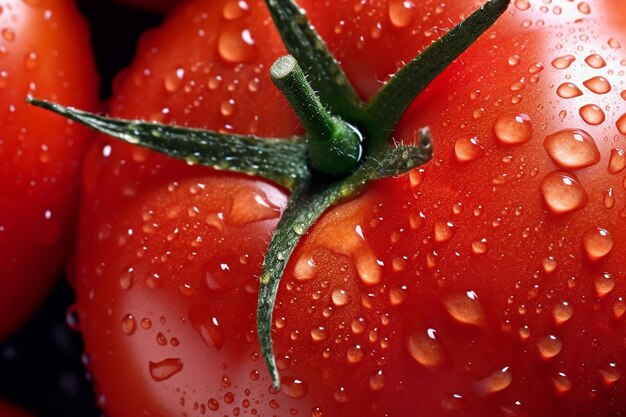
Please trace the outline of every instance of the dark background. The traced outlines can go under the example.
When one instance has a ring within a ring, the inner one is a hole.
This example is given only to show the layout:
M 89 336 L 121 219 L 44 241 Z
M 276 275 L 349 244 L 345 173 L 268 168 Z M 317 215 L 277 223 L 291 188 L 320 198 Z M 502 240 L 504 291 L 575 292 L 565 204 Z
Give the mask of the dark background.
M 72 305 L 74 294 L 62 276 L 55 289 L 34 317 L 20 330 L 0 346 L 0 396 L 24 407 L 40 417 L 99 417 L 102 413 L 97 409 L 92 388 L 81 361 L 82 345 L 79 333 L 71 329 L 66 322 L 68 307 Z M 148 28 L 158 26 L 163 19 L 161 15 L 119 6 L 108 0 L 77 0 L 79 8 L 90 23 L 92 43 L 101 78 L 101 98 L 109 98 L 111 81 L 116 73 L 131 62 L 139 36 Z

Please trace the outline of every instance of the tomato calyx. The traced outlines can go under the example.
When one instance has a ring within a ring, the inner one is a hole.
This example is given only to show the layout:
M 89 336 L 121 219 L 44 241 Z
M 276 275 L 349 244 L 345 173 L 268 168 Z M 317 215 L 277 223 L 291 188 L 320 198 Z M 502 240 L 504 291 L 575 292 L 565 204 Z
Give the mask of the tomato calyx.
M 372 181 L 405 173 L 429 161 L 432 156 L 432 143 L 428 128 L 419 129 L 415 145 L 391 145 L 392 135 L 401 118 L 415 98 L 428 84 L 488 29 L 507 8 L 510 0 L 490 0 L 434 43 L 388 80 L 378 93 L 365 102 L 361 100 L 338 63 L 308 20 L 304 11 L 292 0 L 266 0 L 267 6 L 290 55 L 281 58 L 272 66 L 271 77 L 286 97 L 300 118 L 307 132 L 306 136 L 281 139 L 222 133 L 207 130 L 173 126 L 143 121 L 118 119 L 101 116 L 28 97 L 28 102 L 79 122 L 103 133 L 193 164 L 202 164 L 213 168 L 259 176 L 279 184 L 291 191 L 291 197 L 272 237 L 264 259 L 258 299 L 257 326 L 261 350 L 275 388 L 281 387 L 272 345 L 271 332 L 272 316 L 279 284 L 286 266 L 302 237 L 328 208 L 357 195 Z M 308 81 L 298 64 L 308 68 Z

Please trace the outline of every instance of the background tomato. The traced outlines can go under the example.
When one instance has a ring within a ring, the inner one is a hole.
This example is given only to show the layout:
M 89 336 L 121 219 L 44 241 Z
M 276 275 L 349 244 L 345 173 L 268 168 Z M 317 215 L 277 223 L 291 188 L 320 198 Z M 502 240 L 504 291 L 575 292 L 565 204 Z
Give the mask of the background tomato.
M 256 282 L 264 249 L 286 198 L 275 186 L 247 178 L 187 165 L 106 139 L 91 149 L 84 177 L 85 191 L 77 267 L 78 312 L 101 405 L 111 416 L 202 414 L 236 415 L 399 416 L 421 411 L 424 415 L 505 416 L 538 415 L 614 415 L 624 409 L 624 297 L 623 179 L 624 101 L 623 6 L 614 2 L 554 1 L 550 4 L 517 0 L 503 19 L 418 97 L 395 133 L 394 139 L 411 142 L 418 127 L 429 125 L 436 141 L 434 162 L 405 176 L 380 182 L 358 199 L 329 211 L 302 242 L 285 273 L 275 314 L 274 335 L 283 389 L 274 393 L 258 351 L 255 330 Z M 266 76 L 269 65 L 283 50 L 260 1 L 255 2 L 193 1 L 173 14 L 161 29 L 144 38 L 132 67 L 120 77 L 110 111 L 113 115 L 282 137 L 299 131 L 296 120 Z M 325 3 L 299 1 L 364 98 L 372 95 L 388 76 L 479 4 L 470 0 L 441 4 L 386 1 Z
M 97 101 L 97 78 L 89 44 L 86 27 L 72 1 L 30 1 L 0 1 L 0 218 L 0 318 L 0 339 L 21 325 L 40 302 L 61 270 L 72 235 L 72 221 L 75 216 L 78 186 L 77 175 L 89 131 L 62 119 L 30 107 L 25 102 L 26 95 L 31 94 L 76 106 L 95 109 Z

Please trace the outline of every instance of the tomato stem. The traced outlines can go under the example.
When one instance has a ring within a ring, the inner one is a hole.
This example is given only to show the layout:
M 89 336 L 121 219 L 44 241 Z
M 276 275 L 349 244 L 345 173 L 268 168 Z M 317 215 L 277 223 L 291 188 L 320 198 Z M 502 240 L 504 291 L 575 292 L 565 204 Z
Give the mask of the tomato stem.
M 309 160 L 312 168 L 321 173 L 332 176 L 344 176 L 354 171 L 361 158 L 362 152 L 362 137 L 356 128 L 327 112 L 307 80 L 305 75 L 295 58 L 290 55 L 286 55 L 276 60 L 270 70 L 271 79 L 283 93 L 299 117 L 307 132 L 306 138 L 309 150 Z

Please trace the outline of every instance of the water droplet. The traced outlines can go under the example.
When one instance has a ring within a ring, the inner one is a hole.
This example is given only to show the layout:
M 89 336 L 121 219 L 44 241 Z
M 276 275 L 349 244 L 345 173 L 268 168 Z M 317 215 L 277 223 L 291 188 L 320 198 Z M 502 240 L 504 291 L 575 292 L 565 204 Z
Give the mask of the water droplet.
M 616 283 L 614 278 L 612 274 L 606 272 L 595 277 L 594 282 L 594 287 L 599 298 L 603 298 L 612 291 L 615 287 Z
M 547 273 L 551 273 L 557 268 L 558 264 L 558 263 L 553 256 L 548 256 L 542 260 L 542 264 L 543 270 Z
M 485 151 L 483 147 L 479 143 L 478 137 L 474 136 L 465 136 L 456 140 L 454 149 L 456 158 L 460 162 L 466 162 L 473 161 L 485 155 Z
M 607 43 L 611 48 L 616 49 L 617 49 L 621 48 L 621 44 L 618 40 L 614 38 L 610 38 Z
M 428 368 L 441 368 L 447 361 L 447 354 L 444 347 L 439 340 L 434 329 L 428 329 L 425 331 L 416 331 L 411 333 L 407 339 L 407 348 L 412 357 L 420 364 Z
M 364 357 L 364 353 L 360 345 L 355 345 L 357 346 L 350 347 L 347 351 L 347 359 L 348 363 L 353 364 L 360 362 L 363 358 Z
M 626 154 L 623 149 L 615 148 L 611 150 L 608 166 L 608 173 L 614 174 L 618 173 L 622 171 L 626 168 Z
M 504 390 L 512 383 L 513 375 L 509 367 L 505 367 L 495 371 L 485 378 L 476 382 L 474 385 L 475 390 L 477 394 L 483 396 L 496 393 Z
M 340 306 L 344 306 L 350 303 L 351 299 L 349 295 L 345 290 L 341 289 L 335 289 L 332 293 L 331 298 L 334 305 L 340 307 Z
M 119 283 L 121 289 L 125 290 L 129 290 L 132 287 L 134 279 L 134 269 L 131 267 L 125 272 L 121 275 Z
M 513 55 L 509 57 L 507 61 L 509 66 L 516 66 L 520 64 L 521 60 L 521 58 L 517 55 Z
M 608 365 L 598 370 L 602 381 L 607 387 L 611 385 L 618 381 L 621 377 L 621 372 L 616 363 L 609 363 Z
M 476 294 L 472 291 L 462 293 L 458 293 L 447 296 L 444 300 L 444 304 L 449 314 L 456 320 L 461 323 L 482 326 L 485 322 L 485 314 Z
M 557 69 L 564 69 L 569 68 L 569 67 L 576 59 L 576 57 L 572 55 L 568 55 L 564 56 L 558 57 L 551 62 L 552 66 Z
M 573 315 L 573 307 L 566 301 L 560 301 L 562 302 L 557 302 L 553 308 L 553 316 L 555 324 L 560 325 L 570 320 Z
M 135 332 L 136 328 L 136 321 L 132 314 L 128 314 L 123 317 L 121 324 L 122 331 L 127 335 L 131 335 Z
M 624 302 L 623 298 L 619 297 L 617 301 L 613 304 L 613 310 L 614 318 L 617 319 L 621 319 L 624 315 L 626 312 L 626 302 Z
M 286 376 L 281 378 L 281 386 L 280 390 L 287 396 L 291 398 L 298 399 L 304 398 L 308 391 L 308 387 L 306 383 L 298 379 L 291 377 Z
M 577 97 L 583 94 L 581 90 L 574 84 L 570 82 L 567 82 L 560 85 L 557 89 L 557 93 L 561 98 L 565 98 L 567 99 Z
M 577 129 L 565 129 L 548 136 L 544 139 L 544 147 L 554 162 L 564 168 L 578 169 L 597 164 L 600 160 L 600 153 L 593 138 L 588 133 L 583 130 Z
M 224 331 L 220 325 L 219 321 L 216 317 L 212 317 L 204 320 L 203 322 L 195 324 L 194 326 L 200 335 L 202 339 L 208 346 L 213 347 L 219 350 L 222 348 L 225 342 L 225 336 Z
M 614 194 L 613 189 L 611 186 L 604 194 L 603 203 L 604 201 L 604 206 L 608 209 L 610 209 L 614 207 L 615 203 L 615 198 Z
M 589 14 L 591 11 L 590 5 L 587 2 L 583 1 L 579 3 L 577 7 L 580 12 L 584 14 Z
M 606 62 L 603 57 L 597 54 L 591 54 L 585 58 L 585 61 L 590 67 L 598 69 L 606 66 Z
M 149 361 L 149 371 L 151 376 L 154 381 L 159 382 L 166 380 L 170 378 L 183 370 L 183 364 L 180 358 L 169 358 L 158 362 Z
M 626 135 L 626 113 L 624 113 L 616 122 L 616 126 L 618 130 L 621 134 Z
M 434 226 L 434 238 L 437 243 L 442 243 L 447 241 L 453 237 L 456 230 L 456 226 L 452 223 L 448 221 L 442 220 L 436 220 Z
M 527 0 L 515 0 L 515 7 L 516 7 L 520 10 L 528 10 L 530 7 L 530 2 Z
M 12 42 L 14 41 L 16 36 L 14 31 L 12 29 L 8 28 L 3 28 L 0 32 L 1 35 L 4 40 L 8 42 Z
M 230 212 L 226 218 L 227 223 L 236 226 L 242 226 L 254 222 L 278 218 L 280 215 L 280 207 L 272 202 L 263 191 L 257 188 L 249 187 L 244 187 L 234 192 L 232 207 Z
M 551 378 L 553 385 L 557 394 L 564 394 L 571 390 L 572 386 L 571 380 L 564 373 L 560 372 L 555 376 Z
M 227 20 L 235 20 L 240 18 L 249 11 L 249 7 L 248 3 L 244 0 L 228 0 L 224 6 L 222 12 L 222 16 Z
M 170 71 L 165 74 L 164 79 L 164 86 L 167 92 L 174 92 L 178 90 L 182 83 L 183 78 L 185 74 L 185 70 L 183 68 L 179 68 Z
M 483 239 L 475 241 L 472 242 L 471 246 L 472 252 L 476 255 L 482 255 L 486 253 L 488 248 L 487 245 L 487 240 L 488 239 L 484 238 Z
M 560 353 L 563 347 L 563 342 L 559 338 L 554 335 L 549 335 L 539 339 L 536 344 L 539 353 L 542 358 L 547 360 L 552 358 Z
M 372 375 L 369 382 L 370 388 L 373 391 L 378 391 L 382 389 L 384 387 L 385 383 L 385 378 L 381 369 L 379 371 Z
M 585 251 L 589 260 L 593 261 L 597 261 L 605 257 L 612 251 L 614 244 L 613 238 L 610 232 L 603 228 L 594 226 L 589 228 L 584 234 L 582 240 Z
M 403 287 L 395 287 L 390 289 L 389 294 L 389 300 L 391 305 L 393 306 L 397 306 L 403 303 L 406 299 L 408 295 L 408 292 L 406 286 L 401 286 Z
M 555 214 L 564 214 L 572 212 L 581 208 L 587 204 L 588 200 L 588 196 L 584 188 L 576 176 L 570 173 L 562 171 L 555 171 L 546 175 L 542 180 L 540 184 L 540 189 L 544 200 L 548 208 Z
M 30 52 L 25 55 L 24 60 L 24 65 L 27 70 L 31 70 L 36 68 L 37 66 L 38 58 L 37 53 L 33 52 Z
M 225 29 L 219 36 L 218 43 L 218 50 L 221 57 L 227 62 L 236 63 L 244 62 L 253 59 L 255 56 L 257 51 L 255 41 L 248 29 L 241 30 L 236 28 Z
M 234 99 L 230 99 L 225 101 L 221 104 L 220 109 L 222 116 L 227 117 L 231 116 L 234 114 L 236 106 L 235 105 L 235 101 Z
M 311 337 L 314 342 L 319 342 L 327 339 L 328 335 L 326 329 L 322 326 L 318 326 L 316 327 L 312 327 L 310 333 Z
M 388 12 L 391 23 L 395 26 L 399 28 L 405 27 L 412 23 L 416 17 L 417 11 L 415 4 L 409 0 L 390 0 Z
M 495 122 L 493 126 L 493 131 L 500 143 L 507 145 L 516 145 L 524 143 L 530 140 L 532 136 L 532 126 L 529 116 L 525 114 L 509 114 L 500 116 Z
M 611 91 L 611 86 L 608 80 L 601 76 L 595 76 L 583 82 L 583 86 L 584 85 L 591 91 L 597 94 L 605 94 Z

